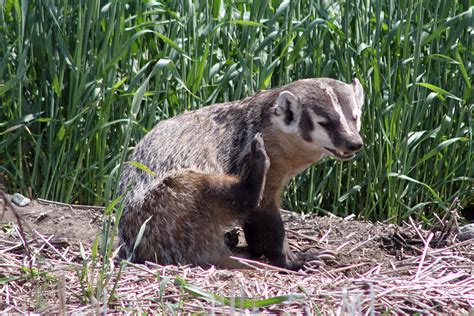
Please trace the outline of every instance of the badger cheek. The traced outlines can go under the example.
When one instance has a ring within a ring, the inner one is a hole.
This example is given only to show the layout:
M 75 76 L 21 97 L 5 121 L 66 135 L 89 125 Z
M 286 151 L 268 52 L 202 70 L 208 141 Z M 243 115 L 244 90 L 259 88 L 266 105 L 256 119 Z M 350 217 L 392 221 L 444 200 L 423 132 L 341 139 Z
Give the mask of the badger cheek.
M 332 143 L 331 136 L 325 129 L 321 128 L 316 128 L 311 134 L 312 140 L 313 138 L 312 144 L 313 148 L 320 150 L 324 150 L 325 147 L 333 147 Z

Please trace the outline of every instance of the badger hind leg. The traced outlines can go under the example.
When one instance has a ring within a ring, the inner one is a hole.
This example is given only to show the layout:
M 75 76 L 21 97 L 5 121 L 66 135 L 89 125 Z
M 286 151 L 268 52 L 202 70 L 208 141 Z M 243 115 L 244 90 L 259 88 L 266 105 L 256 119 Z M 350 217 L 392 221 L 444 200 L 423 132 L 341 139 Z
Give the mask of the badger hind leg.
M 230 253 L 223 237 L 225 230 L 234 223 L 243 223 L 249 211 L 257 207 L 261 198 L 269 163 L 263 144 L 262 135 L 257 135 L 252 142 L 250 150 L 245 159 L 249 171 L 241 177 L 222 174 L 207 174 L 190 170 L 182 170 L 171 174 L 161 179 L 155 180 L 145 195 L 143 203 L 138 207 L 129 206 L 125 210 L 120 223 L 120 233 L 126 254 L 134 262 L 154 261 L 163 264 L 191 264 L 205 266 L 212 264 L 221 267 L 235 268 L 240 266 L 237 262 L 229 257 Z M 133 250 L 136 238 L 141 226 L 148 219 L 146 227 L 139 245 Z
M 252 140 L 249 151 L 243 160 L 245 165 L 243 169 L 245 172 L 242 176 L 242 181 L 244 190 L 251 194 L 243 208 L 248 212 L 258 207 L 262 197 L 267 173 L 270 166 L 270 161 L 265 150 L 264 143 L 261 133 L 257 133 Z M 238 245 L 239 239 L 239 231 L 235 227 L 234 229 L 227 231 L 224 236 L 225 242 L 229 249 L 233 249 Z
M 246 156 L 243 163 L 248 165 L 243 168 L 247 170 L 247 174 L 242 177 L 242 184 L 245 188 L 245 190 L 251 194 L 249 206 L 250 209 L 255 209 L 262 199 L 267 172 L 270 166 L 270 160 L 266 152 L 263 139 L 261 133 L 257 133 L 252 140 L 249 153 Z
M 224 222 L 231 220 L 227 214 L 220 214 L 219 218 L 215 218 L 219 210 L 216 205 L 216 201 L 203 195 L 203 188 L 210 189 L 206 182 L 209 182 L 211 176 L 184 169 L 178 173 L 171 174 L 162 179 L 158 179 L 152 183 L 151 188 L 145 195 L 143 203 L 135 208 L 131 207 L 126 208 L 120 221 L 120 233 L 127 258 L 136 263 L 142 263 L 146 261 L 156 262 L 160 264 L 185 264 L 202 265 L 214 259 L 222 253 L 227 251 L 214 236 Z M 135 244 L 142 224 L 147 226 L 136 248 Z M 220 177 L 220 182 L 232 183 L 235 179 Z

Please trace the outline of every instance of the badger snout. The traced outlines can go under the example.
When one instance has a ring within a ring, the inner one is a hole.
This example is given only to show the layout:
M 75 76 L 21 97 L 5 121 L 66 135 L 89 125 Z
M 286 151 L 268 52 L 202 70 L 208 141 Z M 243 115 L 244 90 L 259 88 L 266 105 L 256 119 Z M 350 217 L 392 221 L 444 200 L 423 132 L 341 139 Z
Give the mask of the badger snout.
M 359 139 L 355 140 L 346 141 L 345 146 L 348 152 L 356 152 L 360 150 L 363 147 L 363 143 L 362 138 L 361 140 L 359 136 Z
M 324 148 L 333 155 L 332 156 L 339 160 L 350 160 L 354 158 L 356 154 L 363 146 L 363 142 L 360 136 L 358 134 L 357 137 L 352 138 L 339 142 L 339 145 L 334 148 L 326 147 Z

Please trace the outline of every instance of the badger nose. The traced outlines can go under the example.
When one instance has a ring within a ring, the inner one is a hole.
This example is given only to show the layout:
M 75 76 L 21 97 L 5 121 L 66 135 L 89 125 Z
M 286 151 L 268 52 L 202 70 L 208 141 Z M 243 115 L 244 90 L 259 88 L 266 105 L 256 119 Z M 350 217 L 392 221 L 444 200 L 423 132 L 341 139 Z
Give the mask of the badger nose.
M 353 142 L 347 142 L 346 144 L 346 148 L 351 151 L 356 151 L 360 150 L 363 146 L 363 145 L 362 141 L 357 141 Z

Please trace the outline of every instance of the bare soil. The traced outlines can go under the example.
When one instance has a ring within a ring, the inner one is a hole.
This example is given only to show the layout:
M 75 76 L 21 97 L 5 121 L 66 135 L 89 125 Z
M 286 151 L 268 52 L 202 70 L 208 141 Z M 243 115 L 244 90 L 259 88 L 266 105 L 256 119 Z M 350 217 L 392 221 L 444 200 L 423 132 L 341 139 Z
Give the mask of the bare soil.
M 21 217 L 22 222 L 26 228 L 27 231 L 34 230 L 45 236 L 66 239 L 72 244 L 77 244 L 82 243 L 86 246 L 90 246 L 96 238 L 98 232 L 102 225 L 102 208 L 98 207 L 77 207 L 70 205 L 56 203 L 40 202 L 35 200 L 25 207 L 16 207 L 16 210 Z M 0 227 L 9 223 L 17 223 L 14 213 L 10 211 L 6 211 L 0 218 Z
M 295 251 L 306 251 L 313 248 L 331 250 L 337 254 L 336 260 L 329 261 L 322 267 L 309 266 L 306 270 L 298 272 L 284 271 L 267 266 L 262 262 L 247 262 L 253 269 L 233 271 L 184 266 L 130 265 L 119 275 L 116 260 L 107 273 L 107 292 L 100 297 L 108 297 L 116 281 L 115 292 L 104 302 L 95 300 L 84 284 L 98 284 L 95 276 L 80 280 L 78 271 L 99 269 L 91 261 L 91 245 L 101 231 L 103 224 L 103 209 L 98 207 L 80 207 L 63 204 L 34 201 L 26 207 L 15 207 L 25 232 L 26 244 L 22 239 L 15 213 L 0 203 L 0 312 L 112 312 L 116 311 L 228 313 L 234 311 L 268 313 L 283 312 L 337 314 L 379 313 L 400 314 L 472 313 L 474 306 L 474 241 L 460 242 L 456 240 L 456 228 L 448 218 L 437 231 L 425 231 L 414 223 L 399 226 L 334 217 L 307 215 L 282 211 L 290 246 Z M 206 293 L 218 294 L 224 297 L 242 297 L 258 299 L 297 294 L 288 301 L 267 306 L 248 308 L 233 301 L 227 303 L 208 297 Z M 50 277 L 31 278 L 25 272 L 25 266 L 47 272 Z M 80 243 L 86 251 L 86 261 L 80 251 Z M 180 278 L 191 285 L 187 286 L 179 283 Z M 194 286 L 205 293 L 195 291 Z

